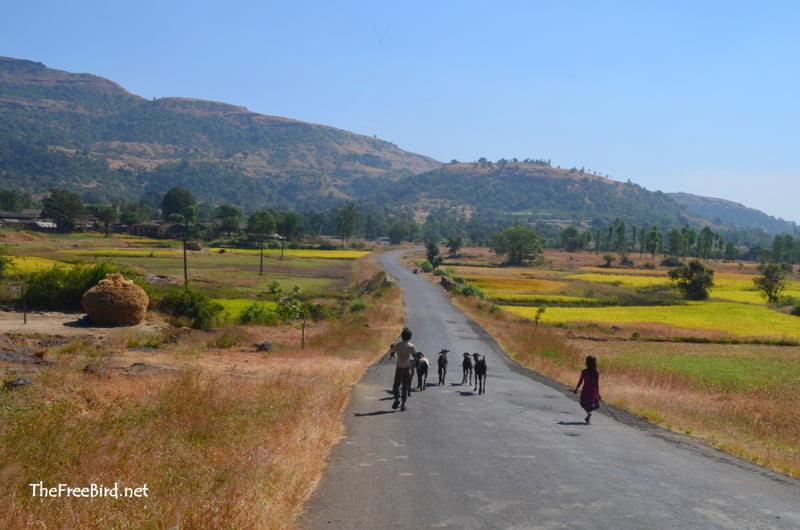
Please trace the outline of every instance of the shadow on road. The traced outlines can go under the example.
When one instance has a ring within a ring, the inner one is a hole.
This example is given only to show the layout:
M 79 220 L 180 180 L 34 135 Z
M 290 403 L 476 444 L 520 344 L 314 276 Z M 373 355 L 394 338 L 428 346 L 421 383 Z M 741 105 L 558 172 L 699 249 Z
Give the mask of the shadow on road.
M 396 411 L 390 410 L 379 410 L 381 411 L 377 411 L 366 413 L 355 413 L 354 416 L 357 417 L 363 417 L 376 416 L 386 414 L 391 414 L 395 412 Z

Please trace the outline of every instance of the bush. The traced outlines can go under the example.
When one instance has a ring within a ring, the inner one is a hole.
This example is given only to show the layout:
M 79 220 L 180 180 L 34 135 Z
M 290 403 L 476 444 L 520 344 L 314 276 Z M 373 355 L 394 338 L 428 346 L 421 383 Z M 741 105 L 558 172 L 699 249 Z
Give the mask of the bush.
M 280 319 L 277 314 L 262 303 L 255 302 L 246 308 L 239 317 L 239 323 L 246 325 L 273 325 L 280 321 Z
M 217 324 L 224 308 L 221 304 L 214 302 L 204 294 L 193 288 L 174 287 L 158 301 L 157 309 L 172 317 L 174 325 L 185 325 L 194 329 L 208 329 Z
M 367 303 L 362 299 L 358 299 L 353 301 L 350 305 L 349 310 L 351 313 L 355 313 L 364 311 L 367 307 Z
M 676 257 L 670 256 L 660 262 L 660 265 L 666 267 L 679 267 L 683 265 L 683 261 Z
M 473 284 L 468 283 L 462 286 L 458 286 L 452 290 L 453 292 L 464 296 L 475 296 L 479 298 L 484 299 L 485 295 L 481 289 L 477 286 Z
M 78 266 L 70 268 L 56 267 L 52 269 L 32 272 L 25 278 L 25 301 L 30 306 L 44 309 L 61 310 L 81 310 L 81 298 L 85 292 L 111 273 L 123 272 L 119 268 L 107 263 L 101 263 L 91 266 Z

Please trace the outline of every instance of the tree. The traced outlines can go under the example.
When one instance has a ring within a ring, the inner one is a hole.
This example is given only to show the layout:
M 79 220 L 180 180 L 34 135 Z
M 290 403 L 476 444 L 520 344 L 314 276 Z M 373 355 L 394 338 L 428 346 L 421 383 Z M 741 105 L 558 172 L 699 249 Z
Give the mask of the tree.
M 574 252 L 582 249 L 584 245 L 584 240 L 576 227 L 569 226 L 561 234 L 561 246 L 568 252 Z
M 173 187 L 165 194 L 161 202 L 162 219 L 166 219 L 172 214 L 179 214 L 184 216 L 187 220 L 190 219 L 189 211 L 189 207 L 194 207 L 197 203 L 192 193 L 185 189 L 180 187 Z
M 663 246 L 663 239 L 661 233 L 656 226 L 653 226 L 651 230 L 647 233 L 646 240 L 646 251 L 651 254 L 654 259 L 655 254 L 661 251 Z
M 455 236 L 448 237 L 447 246 L 450 258 L 455 258 L 458 254 L 463 245 L 463 241 L 461 237 Z
M 440 251 L 436 243 L 430 241 L 426 243 L 426 256 L 429 263 L 430 263 L 434 270 L 443 263 L 443 259 L 441 255 L 440 256 Z
M 271 212 L 262 210 L 255 212 L 248 217 L 247 232 L 261 240 L 272 235 L 276 229 L 276 221 Z
M 514 226 L 503 230 L 494 234 L 491 239 L 491 248 L 499 255 L 508 255 L 506 262 L 510 265 L 518 265 L 523 263 L 523 261 L 533 259 L 542 252 L 542 246 L 537 233 L 527 225 L 517 224 Z
M 676 287 L 682 294 L 685 299 L 690 300 L 704 300 L 708 298 L 711 287 L 713 287 L 713 279 L 714 271 L 705 265 L 698 259 L 693 259 L 692 261 L 668 272 L 669 276 L 676 285 Z
M 760 267 L 761 275 L 753 279 L 753 283 L 761 292 L 762 297 L 771 303 L 778 303 L 780 296 L 786 285 L 785 277 L 787 273 L 782 266 L 776 263 L 768 263 Z
M 117 219 L 118 215 L 116 208 L 106 205 L 87 205 L 86 209 L 90 214 L 95 216 L 98 220 L 102 222 L 104 226 L 104 234 L 106 238 L 110 233 L 110 224 L 114 222 Z
M 230 237 L 232 233 L 238 231 L 242 213 L 241 210 L 231 205 L 221 205 L 215 209 L 215 217 L 220 219 L 220 229 L 227 233 L 228 237 Z
M 50 189 L 50 195 L 43 200 L 43 213 L 55 221 L 59 232 L 67 233 L 72 232 L 76 229 L 78 220 L 84 213 L 84 207 L 80 198 L 77 194 L 61 189 Z
M 388 236 L 393 244 L 399 244 L 404 240 L 408 240 L 411 234 L 411 227 L 409 222 L 404 219 L 395 220 L 390 227 L 388 232 Z
M 336 216 L 336 231 L 342 242 L 343 248 L 355 231 L 357 211 L 355 204 L 349 201 L 338 213 Z

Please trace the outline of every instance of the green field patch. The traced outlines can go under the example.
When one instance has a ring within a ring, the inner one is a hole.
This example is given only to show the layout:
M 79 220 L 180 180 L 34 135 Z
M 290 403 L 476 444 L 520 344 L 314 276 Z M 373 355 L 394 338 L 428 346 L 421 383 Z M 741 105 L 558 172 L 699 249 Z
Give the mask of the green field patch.
M 616 357 L 605 359 L 604 363 L 612 370 L 618 367 L 636 371 L 654 372 L 664 376 L 674 374 L 689 378 L 698 389 L 713 392 L 737 392 L 755 389 L 765 390 L 795 386 L 800 383 L 800 364 L 796 360 L 778 356 L 741 357 L 726 355 L 698 355 L 660 352 L 641 355 L 629 353 Z
M 773 340 L 800 340 L 800 320 L 796 317 L 771 310 L 762 305 L 753 305 L 724 302 L 692 302 L 684 305 L 670 306 L 638 306 L 593 308 L 589 307 L 550 307 L 541 317 L 541 323 L 562 324 L 582 322 L 601 323 L 611 325 L 626 325 L 661 323 L 688 330 L 699 329 L 725 332 L 740 338 L 769 338 Z M 502 306 L 503 309 L 533 320 L 537 309 L 533 307 Z
M 276 302 L 266 301 L 256 301 L 248 299 L 230 299 L 214 298 L 213 301 L 223 306 L 223 311 L 228 314 L 229 318 L 232 320 L 238 320 L 242 313 L 254 304 L 261 306 L 269 310 L 274 310 L 277 306 Z

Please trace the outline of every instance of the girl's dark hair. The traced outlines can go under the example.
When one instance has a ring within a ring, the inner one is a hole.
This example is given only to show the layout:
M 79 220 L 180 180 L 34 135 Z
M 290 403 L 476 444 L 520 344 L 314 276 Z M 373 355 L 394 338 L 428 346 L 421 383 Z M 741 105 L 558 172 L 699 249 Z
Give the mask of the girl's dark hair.
M 407 341 L 412 337 L 412 333 L 410 329 L 406 327 L 402 329 L 401 336 L 402 340 Z
M 597 361 L 595 357 L 590 355 L 586 357 L 586 365 L 587 369 L 594 371 L 598 370 L 597 369 Z

